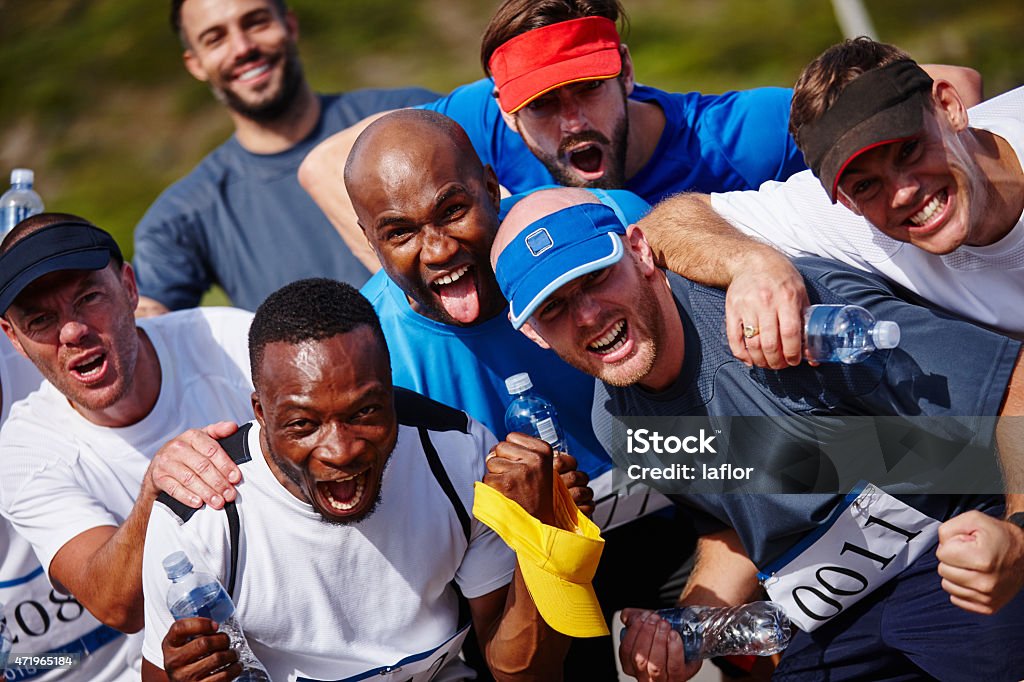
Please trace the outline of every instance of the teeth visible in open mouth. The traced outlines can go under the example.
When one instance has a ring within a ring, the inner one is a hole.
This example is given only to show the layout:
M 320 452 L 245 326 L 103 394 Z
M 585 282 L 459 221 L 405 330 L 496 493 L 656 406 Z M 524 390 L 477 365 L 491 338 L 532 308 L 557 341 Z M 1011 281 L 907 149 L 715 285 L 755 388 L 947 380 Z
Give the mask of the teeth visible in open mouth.
M 96 374 L 103 368 L 104 355 L 100 355 L 88 361 L 79 364 L 73 368 L 74 370 L 79 376 L 87 378 Z
M 614 351 L 621 347 L 626 341 L 626 337 L 623 333 L 625 326 L 625 320 L 620 320 L 617 324 L 612 327 L 605 335 L 588 345 L 588 349 L 595 353 L 606 354 Z
M 336 480 L 336 482 L 342 482 L 357 478 L 355 491 L 351 498 L 346 502 L 339 501 L 331 494 L 329 485 L 325 484 L 320 486 L 325 499 L 333 509 L 344 512 L 349 511 L 357 507 L 361 501 L 366 487 L 366 471 L 359 474 Z
M 470 266 L 467 264 L 450 274 L 440 278 L 433 283 L 437 286 L 448 285 L 457 281 L 469 271 Z
M 910 218 L 910 222 L 917 226 L 921 226 L 927 223 L 945 203 L 947 196 L 946 190 L 938 194 L 919 212 Z
M 257 78 L 269 70 L 270 66 L 265 64 L 245 71 L 238 76 L 238 80 L 243 82 Z

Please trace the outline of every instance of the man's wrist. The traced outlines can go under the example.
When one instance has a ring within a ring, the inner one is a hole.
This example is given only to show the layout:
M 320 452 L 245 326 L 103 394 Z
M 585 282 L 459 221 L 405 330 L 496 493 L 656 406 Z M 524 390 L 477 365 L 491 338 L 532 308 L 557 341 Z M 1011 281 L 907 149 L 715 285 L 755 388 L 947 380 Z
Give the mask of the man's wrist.
M 1020 511 L 1011 514 L 1005 519 L 1006 521 L 1024 529 L 1024 511 Z

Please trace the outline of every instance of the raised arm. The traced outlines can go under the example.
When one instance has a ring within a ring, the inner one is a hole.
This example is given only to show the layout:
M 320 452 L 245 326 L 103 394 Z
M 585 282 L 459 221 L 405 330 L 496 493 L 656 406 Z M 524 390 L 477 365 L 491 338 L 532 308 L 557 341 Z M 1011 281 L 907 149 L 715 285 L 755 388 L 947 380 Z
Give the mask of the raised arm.
M 1003 474 L 1005 491 L 1005 509 L 1002 521 L 979 511 L 969 511 L 944 522 L 939 528 L 939 545 L 936 554 L 940 562 L 938 569 L 943 588 L 949 593 L 952 603 L 969 611 L 985 614 L 994 613 L 1004 606 L 1024 588 L 1024 528 L 1005 520 L 1012 515 L 1024 512 L 1024 359 L 1018 357 L 1004 400 L 996 430 L 996 442 Z
M 952 84 L 966 107 L 971 107 L 983 101 L 983 77 L 977 70 L 968 67 L 940 64 L 922 64 L 921 68 L 927 72 L 935 80 L 946 80 Z
M 741 233 L 712 209 L 709 195 L 691 193 L 677 195 L 660 203 L 638 224 L 649 241 L 659 264 L 690 279 L 709 286 L 727 289 L 726 308 L 726 327 L 730 348 L 737 358 L 749 364 L 776 369 L 799 364 L 802 358 L 802 313 L 808 302 L 804 282 L 788 258 L 776 249 Z M 745 338 L 743 331 L 745 325 L 757 334 Z
M 368 117 L 350 127 L 331 136 L 315 147 L 305 158 L 298 171 L 299 182 L 319 206 L 354 254 L 373 273 L 380 269 L 380 263 L 360 228 L 344 182 L 344 167 L 353 145 L 361 132 L 374 121 L 390 112 L 384 111 Z
M 497 680 L 515 679 L 558 680 L 562 674 L 562 662 L 568 649 L 569 639 L 551 628 L 539 614 L 523 578 L 517 561 L 513 582 L 507 587 L 470 601 L 474 624 L 484 655 L 493 674 Z M 552 452 L 547 443 L 514 432 L 489 455 L 484 483 L 498 490 L 544 524 L 556 526 L 552 489 L 555 473 Z

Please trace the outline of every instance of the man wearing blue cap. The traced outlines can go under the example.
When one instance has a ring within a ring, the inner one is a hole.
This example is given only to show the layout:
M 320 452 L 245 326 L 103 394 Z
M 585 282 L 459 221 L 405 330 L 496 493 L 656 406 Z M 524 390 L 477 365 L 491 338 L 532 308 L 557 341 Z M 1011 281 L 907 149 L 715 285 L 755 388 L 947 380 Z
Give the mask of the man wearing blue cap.
M 133 315 L 138 298 L 134 275 L 111 235 L 75 215 L 42 213 L 18 224 L 0 245 L 0 325 L 17 350 L 32 361 L 48 382 L 22 402 L 5 423 L 0 455 L 5 470 L 0 480 L 0 511 L 32 545 L 46 575 L 57 590 L 74 595 L 99 621 L 128 633 L 142 628 L 141 550 L 150 509 L 157 494 L 157 479 L 167 474 L 177 481 L 195 481 L 179 493 L 188 498 L 210 464 L 202 457 L 192 463 L 153 459 L 158 447 L 173 436 L 217 418 L 238 422 L 249 414 L 251 393 L 246 336 L 251 314 L 229 309 L 194 310 L 136 323 Z M 235 429 L 221 423 L 209 432 L 224 437 Z
M 1020 461 L 1011 424 L 977 417 L 1023 414 L 1017 342 L 898 299 L 884 281 L 831 262 L 809 259 L 797 262 L 813 303 L 864 305 L 881 319 L 896 320 L 904 330 L 899 349 L 878 352 L 860 365 L 800 366 L 777 372 L 751 369 L 731 356 L 723 340 L 724 294 L 657 268 L 643 233 L 575 189 L 542 191 L 518 203 L 503 223 L 491 252 L 498 282 L 510 303 L 510 320 L 537 342 L 598 379 L 593 414 L 597 435 L 622 466 L 646 461 L 631 451 L 616 418 L 698 416 L 720 425 L 726 417 L 766 417 L 741 421 L 742 431 L 717 432 L 729 457 L 747 457 L 764 483 L 747 489 L 762 493 L 813 491 L 802 495 L 728 493 L 729 485 L 707 488 L 684 481 L 664 487 L 692 510 L 701 533 L 696 566 L 682 598 L 684 603 L 739 603 L 756 595 L 758 568 L 765 588 L 800 627 L 772 679 L 802 679 L 827 667 L 831 679 L 1018 679 L 1024 670 L 1019 623 L 1024 613 L 1024 500 Z M 999 442 L 1008 495 L 976 489 L 969 494 L 929 495 L 922 481 L 893 480 L 886 491 L 872 485 L 843 489 L 843 484 L 793 488 L 786 475 L 791 464 L 812 461 L 824 472 L 817 449 L 859 434 L 848 426 L 850 416 L 911 416 L 925 421 L 927 434 L 909 426 L 896 446 L 879 431 L 856 456 L 866 458 L 900 448 L 923 454 L 970 452 L 972 466 L 985 464 L 973 448 Z M 667 671 L 684 679 L 694 674 L 699 662 L 683 662 L 681 641 L 650 613 L 630 611 L 623 616 L 629 629 L 619 653 L 626 671 L 649 680 Z M 867 509 L 876 522 L 849 526 L 843 519 Z M 842 536 L 851 526 L 872 543 L 847 552 L 858 540 Z M 892 519 L 914 519 L 912 532 Z M 821 596 L 808 607 L 807 593 Z

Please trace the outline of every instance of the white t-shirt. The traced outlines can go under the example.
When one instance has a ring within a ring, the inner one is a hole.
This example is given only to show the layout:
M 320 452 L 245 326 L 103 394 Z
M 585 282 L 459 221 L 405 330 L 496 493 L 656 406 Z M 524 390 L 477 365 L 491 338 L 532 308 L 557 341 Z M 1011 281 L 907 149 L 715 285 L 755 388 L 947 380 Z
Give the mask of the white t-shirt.
M 817 179 L 809 170 L 796 174 L 785 182 L 767 182 L 757 190 L 711 194 L 712 207 L 742 232 L 773 244 L 791 256 L 814 255 L 828 257 L 889 278 L 949 312 L 1019 338 L 1024 337 L 1024 259 L 1024 214 L 1010 232 L 995 244 L 982 247 L 963 246 L 948 255 L 933 255 L 906 243 L 893 240 L 838 203 L 833 205 Z M 1024 168 L 1024 86 L 972 107 L 969 113 L 971 127 L 990 131 L 1007 140 Z
M 259 425 L 255 421 L 245 440 L 251 460 L 240 465 L 244 480 L 237 486 L 240 523 L 239 563 L 234 597 L 237 617 L 251 647 L 276 682 L 305 679 L 337 680 L 404 661 L 442 645 L 458 631 L 458 603 L 450 583 L 454 580 L 467 598 L 483 596 L 511 582 L 515 556 L 491 530 L 470 516 L 469 543 L 453 505 L 431 471 L 417 428 L 406 424 L 401 413 L 398 440 L 383 475 L 380 502 L 372 515 L 348 525 L 327 524 L 312 506 L 297 499 L 282 486 L 266 462 L 259 445 Z M 151 515 L 145 547 L 143 574 L 146 611 L 144 657 L 162 667 L 161 641 L 173 620 L 165 601 L 170 582 L 160 562 L 173 551 L 183 550 L 198 570 L 214 575 L 224 586 L 229 583 L 230 547 L 227 513 L 205 507 L 184 520 L 158 500 Z M 465 510 L 472 510 L 474 481 L 482 479 L 486 454 L 496 439 L 482 425 L 447 407 L 443 410 L 459 415 L 466 430 L 435 430 L 438 425 L 427 425 L 429 437 Z M 451 654 L 431 680 L 462 680 L 469 670 Z
M 251 381 L 246 340 L 252 313 L 231 309 L 206 308 L 178 312 L 137 322 L 154 344 L 161 368 L 161 390 L 152 412 L 136 424 L 118 429 L 94 425 L 74 410 L 65 397 L 49 383 L 14 406 L 5 426 L 0 452 L 4 473 L 0 480 L 0 512 L 12 522 L 16 531 L 30 542 L 47 575 L 52 558 L 66 542 L 91 528 L 120 525 L 131 511 L 152 455 L 168 440 L 190 428 L 203 426 L 219 420 L 247 421 L 251 416 Z
M 105 628 L 72 597 L 60 594 L 52 589 L 29 543 L 16 533 L 8 521 L 0 516 L 0 604 L 14 640 L 14 654 L 43 654 L 57 650 L 65 651 L 83 640 L 91 645 L 78 666 L 69 670 L 44 670 L 32 668 L 11 669 L 0 675 L 0 680 L 50 682 L 57 679 L 72 682 L 127 682 L 138 679 L 141 659 L 139 641 L 131 642 L 124 635 Z M 19 354 L 4 335 L 0 334 L 0 388 L 2 392 L 2 408 L 0 412 L 0 432 L 12 405 L 40 387 L 44 380 L 32 363 Z

